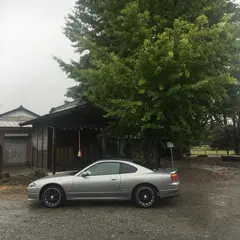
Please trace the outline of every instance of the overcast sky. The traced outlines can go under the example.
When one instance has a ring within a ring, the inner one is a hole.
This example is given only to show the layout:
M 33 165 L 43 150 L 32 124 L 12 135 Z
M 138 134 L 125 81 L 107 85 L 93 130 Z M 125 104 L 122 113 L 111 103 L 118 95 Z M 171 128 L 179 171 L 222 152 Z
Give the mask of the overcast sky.
M 76 0 L 0 0 L 0 113 L 17 107 L 21 105 L 37 113 L 42 114 L 47 113 L 51 107 L 61 105 L 65 99 L 64 95 L 67 88 L 74 85 L 74 81 L 67 79 L 65 73 L 61 71 L 57 63 L 53 60 L 51 56 L 57 56 L 67 61 L 75 57 L 70 42 L 62 33 L 62 26 L 64 26 L 64 18 L 73 8 Z
M 74 57 L 73 50 L 69 41 L 62 32 L 62 26 L 64 26 L 64 18 L 73 8 L 76 0 L 0 0 L 0 106 L 0 113 L 17 107 L 21 105 L 39 114 L 43 114 L 49 111 L 52 106 L 57 106 L 62 104 L 65 98 L 66 89 L 75 83 L 67 78 L 65 74 L 51 56 L 57 56 L 67 61 Z

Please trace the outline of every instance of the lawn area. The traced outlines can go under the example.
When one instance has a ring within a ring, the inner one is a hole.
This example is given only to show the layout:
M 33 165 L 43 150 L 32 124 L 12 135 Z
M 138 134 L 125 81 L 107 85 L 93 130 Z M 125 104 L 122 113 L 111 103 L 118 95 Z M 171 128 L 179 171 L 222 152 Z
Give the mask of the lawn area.
M 203 146 L 201 147 L 196 147 L 192 148 L 191 153 L 193 155 L 216 155 L 214 156 L 219 155 L 219 156 L 222 155 L 227 155 L 227 150 L 219 150 L 213 149 L 207 146 Z M 229 151 L 229 155 L 235 154 L 234 153 L 234 151 L 230 150 Z

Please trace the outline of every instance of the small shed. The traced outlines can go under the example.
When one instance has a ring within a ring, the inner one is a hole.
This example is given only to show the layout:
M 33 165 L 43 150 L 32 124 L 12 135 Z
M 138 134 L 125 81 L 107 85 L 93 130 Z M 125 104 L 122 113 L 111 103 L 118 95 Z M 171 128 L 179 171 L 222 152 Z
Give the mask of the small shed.
M 31 161 L 32 154 L 31 153 L 31 135 L 32 127 L 31 125 L 27 125 L 23 127 L 20 127 L 19 124 L 24 121 L 33 119 L 40 116 L 35 113 L 25 108 L 22 105 L 17 108 L 7 112 L 0 114 L 0 145 L 2 148 L 3 166 L 17 166 L 28 165 Z
M 40 169 L 46 171 L 52 171 L 53 175 L 57 171 L 61 171 L 82 168 L 91 163 L 101 158 L 105 157 L 106 149 L 104 129 L 107 125 L 108 121 L 104 116 L 103 110 L 98 108 L 89 102 L 86 98 L 82 98 L 82 99 L 54 108 L 47 114 L 32 120 L 20 124 L 21 126 L 32 125 L 33 127 L 32 142 L 32 161 L 31 166 L 36 169 Z

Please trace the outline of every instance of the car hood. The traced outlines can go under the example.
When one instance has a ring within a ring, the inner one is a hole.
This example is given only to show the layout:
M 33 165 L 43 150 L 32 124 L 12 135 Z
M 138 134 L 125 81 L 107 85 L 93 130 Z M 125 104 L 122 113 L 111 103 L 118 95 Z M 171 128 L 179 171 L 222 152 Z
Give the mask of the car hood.
M 56 178 L 69 176 L 74 175 L 80 171 L 65 171 L 67 172 L 58 173 L 54 175 L 48 176 L 41 178 L 41 181 L 43 179 L 47 179 Z

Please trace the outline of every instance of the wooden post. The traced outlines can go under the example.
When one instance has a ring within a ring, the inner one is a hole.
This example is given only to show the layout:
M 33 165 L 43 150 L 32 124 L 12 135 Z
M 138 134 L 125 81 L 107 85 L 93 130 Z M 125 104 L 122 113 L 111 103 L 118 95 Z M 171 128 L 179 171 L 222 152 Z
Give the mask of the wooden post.
M 1 144 L 0 146 L 0 180 L 2 178 L 3 168 L 3 150 Z
M 106 156 L 106 136 L 104 131 L 103 130 L 102 137 L 102 158 L 105 158 Z
M 39 159 L 38 154 L 38 134 L 39 128 L 37 128 L 36 131 L 37 135 L 36 136 L 37 140 L 36 147 L 36 169 L 38 169 L 38 157 Z
M 118 158 L 120 158 L 120 140 L 118 140 L 117 143 L 117 150 Z
M 42 136 L 41 143 L 42 141 L 41 150 L 42 152 L 41 153 L 42 161 L 41 166 L 42 164 L 42 169 L 44 169 L 44 165 L 43 167 L 44 163 L 43 161 L 44 155 L 43 143 L 44 141 L 44 127 L 42 127 Z
M 56 138 L 55 140 L 56 136 L 55 129 L 53 126 L 52 131 L 52 174 L 55 175 L 56 171 L 56 156 L 55 152 L 56 142 Z

